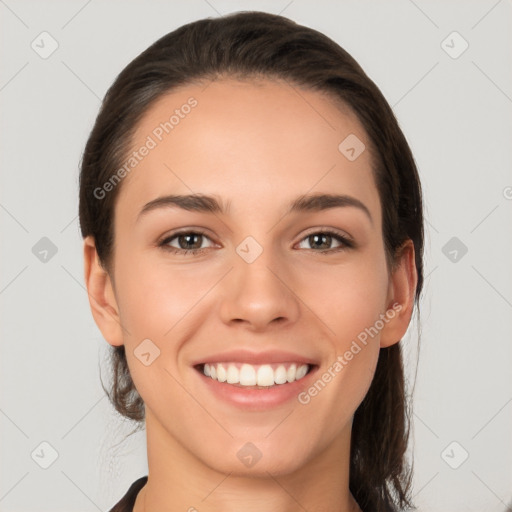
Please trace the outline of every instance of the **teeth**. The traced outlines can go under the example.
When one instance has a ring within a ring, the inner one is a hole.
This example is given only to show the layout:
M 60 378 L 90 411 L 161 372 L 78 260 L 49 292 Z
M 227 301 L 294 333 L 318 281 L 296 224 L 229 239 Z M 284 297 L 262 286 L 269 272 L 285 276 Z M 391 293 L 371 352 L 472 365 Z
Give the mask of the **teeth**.
M 227 383 L 232 384 L 234 384 L 239 383 L 240 379 L 239 378 L 239 372 L 237 368 L 233 365 L 229 365 L 228 367 L 227 374 Z M 207 366 L 209 365 L 205 365 L 205 367 Z
M 269 387 L 278 384 L 290 383 L 303 378 L 308 372 L 310 368 L 308 364 L 289 364 L 269 365 L 271 364 L 258 365 L 230 363 L 216 363 L 214 364 L 205 364 L 203 368 L 204 375 L 218 381 L 243 386 L 254 386 Z
M 255 386 L 257 381 L 255 368 L 251 365 L 247 364 L 243 364 L 240 370 L 239 375 L 239 383 L 243 386 Z
M 299 380 L 305 376 L 307 372 L 307 367 L 304 367 L 303 365 L 299 367 L 298 366 L 296 373 L 296 377 L 295 375 L 296 380 Z
M 274 382 L 277 384 L 283 384 L 287 382 L 287 372 L 284 366 L 280 365 L 274 372 Z
M 294 365 L 291 365 L 287 372 L 287 380 L 288 382 L 292 382 L 295 380 L 296 376 L 296 365 L 292 364 Z
M 263 365 L 258 368 L 257 374 L 257 386 L 270 386 L 274 385 L 274 373 L 272 369 L 269 365 Z
M 225 382 L 227 378 L 227 374 L 225 369 L 223 365 L 221 364 L 220 363 L 217 367 L 217 380 L 220 382 Z

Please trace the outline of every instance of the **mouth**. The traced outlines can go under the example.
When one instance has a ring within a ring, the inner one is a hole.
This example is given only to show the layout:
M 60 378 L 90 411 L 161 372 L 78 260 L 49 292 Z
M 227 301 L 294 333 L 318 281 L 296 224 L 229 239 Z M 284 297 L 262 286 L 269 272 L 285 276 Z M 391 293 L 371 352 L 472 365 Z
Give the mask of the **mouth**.
M 237 410 L 251 412 L 263 412 L 292 403 L 297 400 L 300 393 L 306 388 L 311 385 L 320 366 L 320 360 L 302 354 L 276 349 L 257 352 L 241 348 L 237 348 L 228 352 L 214 353 L 191 362 L 192 369 L 198 378 L 198 383 L 207 398 L 220 407 L 224 405 Z
M 316 369 L 317 365 L 291 361 L 287 362 L 258 364 L 253 364 L 242 362 L 237 362 L 223 361 L 225 362 L 205 363 L 197 364 L 194 367 L 199 373 L 217 382 L 244 389 L 261 390 L 267 390 L 300 381 L 309 374 Z

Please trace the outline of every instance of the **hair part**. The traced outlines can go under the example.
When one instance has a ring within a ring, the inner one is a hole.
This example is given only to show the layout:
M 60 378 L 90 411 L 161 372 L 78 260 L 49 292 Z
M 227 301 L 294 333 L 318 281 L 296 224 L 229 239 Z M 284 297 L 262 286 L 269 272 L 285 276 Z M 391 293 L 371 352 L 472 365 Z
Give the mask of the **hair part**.
M 122 183 L 99 200 L 94 194 L 122 165 L 131 147 L 134 134 L 144 114 L 164 95 L 182 86 L 228 77 L 243 80 L 283 80 L 292 85 L 325 94 L 349 108 L 358 118 L 371 140 L 375 180 L 382 206 L 382 232 L 388 264 L 392 266 L 403 243 L 410 239 L 414 245 L 418 280 L 414 298 L 417 306 L 423 283 L 423 208 L 420 182 L 413 156 L 391 108 L 378 88 L 346 51 L 325 35 L 281 16 L 260 12 L 240 12 L 218 18 L 204 19 L 187 24 L 160 38 L 123 69 L 107 92 L 86 145 L 81 162 L 79 212 L 82 236 L 93 236 L 101 264 L 109 273 L 113 270 L 115 201 Z M 350 489 L 363 511 L 388 512 L 412 506 L 409 494 L 413 471 L 405 462 L 410 426 L 409 404 L 406 394 L 401 342 L 381 349 L 374 377 L 367 393 L 354 415 L 351 444 Z M 112 348 L 113 383 L 108 395 L 114 407 L 123 416 L 142 423 L 145 416 L 144 404 L 130 376 L 124 346 Z

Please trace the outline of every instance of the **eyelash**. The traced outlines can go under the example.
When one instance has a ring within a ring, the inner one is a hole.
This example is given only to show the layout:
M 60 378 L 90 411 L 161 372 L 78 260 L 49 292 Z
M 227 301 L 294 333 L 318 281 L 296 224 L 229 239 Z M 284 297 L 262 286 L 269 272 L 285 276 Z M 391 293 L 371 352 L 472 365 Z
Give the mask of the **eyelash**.
M 184 235 L 199 235 L 209 239 L 208 235 L 204 232 L 199 230 L 197 231 L 183 231 L 175 233 L 165 238 L 161 242 L 157 243 L 159 247 L 174 254 L 185 256 L 189 254 L 193 256 L 198 256 L 202 254 L 210 248 L 188 249 L 183 249 L 172 247 L 168 245 L 172 240 Z M 311 232 L 301 239 L 299 243 L 314 235 L 320 234 L 329 236 L 342 244 L 341 246 L 333 249 L 322 250 L 308 249 L 309 250 L 321 254 L 328 254 L 337 253 L 344 250 L 350 249 L 355 247 L 354 242 L 336 232 L 327 229 L 323 230 L 321 230 Z

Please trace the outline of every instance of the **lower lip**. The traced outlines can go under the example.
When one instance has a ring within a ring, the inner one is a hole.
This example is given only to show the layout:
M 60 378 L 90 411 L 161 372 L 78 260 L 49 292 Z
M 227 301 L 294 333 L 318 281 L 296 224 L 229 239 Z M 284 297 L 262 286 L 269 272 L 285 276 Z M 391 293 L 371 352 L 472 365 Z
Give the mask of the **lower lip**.
M 275 385 L 267 389 L 253 389 L 236 386 L 220 382 L 204 375 L 201 370 L 194 369 L 210 391 L 218 398 L 230 404 L 246 410 L 257 411 L 267 410 L 273 407 L 277 407 L 293 400 L 297 400 L 299 394 L 308 386 L 318 367 L 314 366 L 302 379 L 289 383 Z

